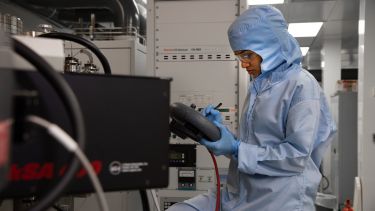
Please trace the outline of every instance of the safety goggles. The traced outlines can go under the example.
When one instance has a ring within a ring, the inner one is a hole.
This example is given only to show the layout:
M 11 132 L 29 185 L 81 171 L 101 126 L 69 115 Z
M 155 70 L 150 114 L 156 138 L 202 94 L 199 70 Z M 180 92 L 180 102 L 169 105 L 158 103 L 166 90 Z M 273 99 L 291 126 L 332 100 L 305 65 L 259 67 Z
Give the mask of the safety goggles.
M 241 61 L 242 62 L 248 63 L 252 61 L 255 58 L 256 54 L 256 53 L 249 51 L 244 51 L 238 54 L 236 54 L 237 59 Z

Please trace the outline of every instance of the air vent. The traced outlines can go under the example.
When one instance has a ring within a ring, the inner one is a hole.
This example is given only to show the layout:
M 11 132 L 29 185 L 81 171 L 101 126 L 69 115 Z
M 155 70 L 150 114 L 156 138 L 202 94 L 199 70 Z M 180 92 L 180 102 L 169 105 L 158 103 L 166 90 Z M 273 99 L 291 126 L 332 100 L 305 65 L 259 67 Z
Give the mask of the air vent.
M 173 62 L 177 62 L 186 61 L 184 62 L 191 61 L 208 61 L 206 60 L 215 61 L 232 61 L 234 60 L 231 54 L 227 53 L 217 54 L 197 54 L 193 53 L 191 54 L 169 54 L 159 55 L 157 59 L 159 61 Z

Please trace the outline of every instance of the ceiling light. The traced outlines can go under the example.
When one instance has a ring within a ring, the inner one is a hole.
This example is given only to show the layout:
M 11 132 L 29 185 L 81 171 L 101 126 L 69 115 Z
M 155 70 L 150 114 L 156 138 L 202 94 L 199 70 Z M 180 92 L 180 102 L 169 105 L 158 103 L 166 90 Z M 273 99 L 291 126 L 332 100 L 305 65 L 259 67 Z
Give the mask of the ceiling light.
M 309 49 L 309 47 L 300 47 L 302 54 L 304 57 L 306 55 Z
M 318 33 L 320 29 L 323 24 L 323 22 L 309 22 L 307 23 L 290 23 L 288 29 L 289 32 L 292 36 L 297 37 L 315 37 Z
M 284 2 L 284 0 L 247 0 L 247 5 L 258 5 L 273 4 L 283 4 Z
M 359 35 L 364 35 L 365 31 L 365 20 L 359 20 L 358 27 L 358 31 Z

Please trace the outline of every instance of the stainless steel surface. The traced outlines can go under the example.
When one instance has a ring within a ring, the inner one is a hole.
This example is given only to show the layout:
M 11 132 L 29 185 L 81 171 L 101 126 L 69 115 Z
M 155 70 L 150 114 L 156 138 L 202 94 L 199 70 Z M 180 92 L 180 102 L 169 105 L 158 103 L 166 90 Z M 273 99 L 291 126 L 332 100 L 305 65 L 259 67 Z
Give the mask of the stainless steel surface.
M 83 27 L 78 24 L 84 23 L 84 27 L 91 28 L 92 32 L 96 28 L 107 28 L 109 24 L 112 27 L 122 27 L 127 29 L 136 28 L 137 32 L 144 36 L 146 35 L 146 27 L 145 23 L 147 14 L 146 3 L 142 0 L 79 0 L 71 1 L 49 0 L 41 0 L 37 1 L 29 0 L 13 0 L 13 3 L 51 21 L 63 25 L 68 28 Z M 92 14 L 94 14 L 96 20 L 94 24 L 91 22 Z M 8 0 L 0 0 L 5 2 Z M 77 20 L 84 20 L 80 22 Z
M 49 33 L 53 31 L 54 31 L 53 26 L 49 24 L 39 24 L 38 27 L 43 33 Z
M 64 72 L 70 72 L 79 73 L 80 71 L 80 62 L 77 58 L 71 57 L 66 57 L 65 59 Z
M 95 64 L 90 63 L 86 63 L 86 65 L 85 63 L 82 69 L 82 73 L 98 73 L 99 69 Z
M 76 34 L 80 35 L 85 36 L 90 39 L 91 39 L 92 36 L 94 40 L 133 40 L 138 39 L 141 44 L 146 45 L 146 38 L 138 33 L 137 29 L 133 27 L 127 28 L 129 27 L 111 27 L 107 28 L 99 28 L 101 29 L 96 28 L 90 29 L 92 28 L 72 28 L 74 29 Z
M 13 35 L 21 35 L 23 32 L 23 21 L 18 17 L 7 13 L 3 14 L 2 14 L 0 10 L 0 28 L 6 33 Z

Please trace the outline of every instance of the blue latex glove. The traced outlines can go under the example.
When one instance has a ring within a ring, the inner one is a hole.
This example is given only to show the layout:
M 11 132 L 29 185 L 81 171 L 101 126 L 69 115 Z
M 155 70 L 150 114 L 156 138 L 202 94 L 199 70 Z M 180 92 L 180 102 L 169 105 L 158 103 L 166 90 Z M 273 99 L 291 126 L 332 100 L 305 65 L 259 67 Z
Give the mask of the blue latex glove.
M 217 156 L 220 155 L 232 155 L 237 156 L 238 154 L 238 150 L 240 143 L 241 142 L 235 139 L 235 138 L 229 130 L 222 124 L 216 121 L 212 122 L 220 129 L 221 134 L 221 138 L 215 142 L 211 142 L 205 139 L 200 139 L 200 144 L 204 145 L 205 146 L 212 152 Z
M 218 110 L 214 109 L 214 106 L 211 104 L 209 105 L 202 110 L 201 112 L 206 118 L 212 122 L 216 121 L 217 122 L 222 123 L 222 119 L 221 114 Z

